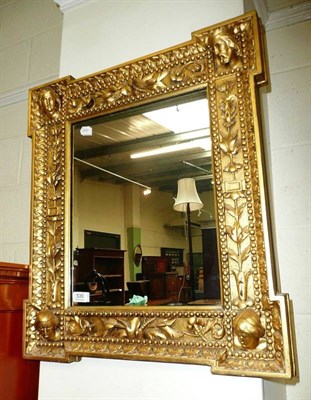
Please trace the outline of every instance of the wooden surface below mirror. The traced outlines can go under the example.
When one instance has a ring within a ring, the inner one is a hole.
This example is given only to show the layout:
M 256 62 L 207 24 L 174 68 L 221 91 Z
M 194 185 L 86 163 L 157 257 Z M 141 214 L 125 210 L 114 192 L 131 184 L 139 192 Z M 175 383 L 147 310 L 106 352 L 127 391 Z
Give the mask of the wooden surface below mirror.
M 74 361 L 84 356 L 199 364 L 211 366 L 212 373 L 275 378 L 290 378 L 296 374 L 289 296 L 278 293 L 273 271 L 274 267 L 266 202 L 262 152 L 256 98 L 256 86 L 266 83 L 260 26 L 256 14 L 252 12 L 193 33 L 191 40 L 173 47 L 77 80 L 67 77 L 30 90 L 29 134 L 33 141 L 32 234 L 32 249 L 31 260 L 32 280 L 29 300 L 25 304 L 24 354 L 26 358 L 63 362 Z M 103 117 L 204 90 L 209 101 L 210 132 L 215 201 L 215 221 L 220 279 L 220 299 L 219 303 L 149 306 L 95 307 L 85 306 L 71 307 L 71 288 L 74 263 L 72 255 L 71 207 L 72 161 L 71 127 L 98 117 Z

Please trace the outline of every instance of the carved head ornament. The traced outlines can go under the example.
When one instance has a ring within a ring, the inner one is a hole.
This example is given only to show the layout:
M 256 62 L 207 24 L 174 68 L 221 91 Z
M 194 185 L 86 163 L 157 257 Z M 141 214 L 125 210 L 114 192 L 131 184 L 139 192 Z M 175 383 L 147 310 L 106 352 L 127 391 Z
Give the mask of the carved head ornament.
M 255 349 L 259 344 L 260 338 L 264 336 L 265 330 L 261 323 L 259 316 L 254 310 L 250 309 L 246 309 L 238 314 L 235 318 L 233 322 L 234 327 L 234 331 L 242 348 L 245 349 Z
M 55 91 L 50 87 L 46 87 L 41 90 L 40 94 L 41 102 L 41 106 L 44 112 L 48 117 L 53 118 L 53 119 L 58 118 L 60 109 L 60 100 Z
M 47 309 L 41 311 L 37 314 L 36 319 L 35 326 L 38 331 L 42 337 L 43 336 L 46 340 L 55 341 L 60 340 L 60 333 L 58 329 L 57 328 L 59 324 L 59 320 L 58 319 L 53 312 Z
M 222 28 L 220 28 L 215 30 L 213 34 L 214 50 L 215 54 L 219 61 L 221 65 L 226 65 L 230 64 L 232 60 L 238 56 L 241 56 L 241 52 L 240 48 L 236 42 L 234 41 L 234 37 L 229 32 Z

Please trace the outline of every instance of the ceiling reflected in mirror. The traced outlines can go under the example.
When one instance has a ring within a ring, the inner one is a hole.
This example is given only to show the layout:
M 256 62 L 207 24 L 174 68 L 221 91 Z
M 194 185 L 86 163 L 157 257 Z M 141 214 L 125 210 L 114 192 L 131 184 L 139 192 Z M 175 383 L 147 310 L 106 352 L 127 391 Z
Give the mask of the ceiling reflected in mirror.
M 193 177 L 199 181 L 209 175 L 211 186 L 211 146 L 209 129 L 208 102 L 206 98 L 200 98 L 190 102 L 188 96 L 160 108 L 150 110 L 146 107 L 133 111 L 121 112 L 114 116 L 102 117 L 81 125 L 76 125 L 74 129 L 74 155 L 75 163 L 80 172 L 80 180 L 91 179 L 108 183 L 121 184 L 126 182 L 131 182 L 141 186 L 149 192 L 153 188 L 164 191 L 176 192 L 178 178 Z

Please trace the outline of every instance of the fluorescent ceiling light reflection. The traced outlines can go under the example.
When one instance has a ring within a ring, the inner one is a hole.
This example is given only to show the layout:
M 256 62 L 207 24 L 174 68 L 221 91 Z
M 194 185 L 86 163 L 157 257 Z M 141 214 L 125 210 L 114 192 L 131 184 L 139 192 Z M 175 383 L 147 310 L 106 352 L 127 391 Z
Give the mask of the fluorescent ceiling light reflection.
M 193 148 L 202 148 L 206 151 L 212 150 L 211 149 L 211 142 L 209 137 L 206 137 L 206 138 L 194 140 L 192 141 L 180 143 L 173 145 L 166 146 L 149 150 L 131 154 L 130 158 L 134 159 L 152 156 L 164 154 L 179 151 L 185 150 Z
M 202 129 L 209 127 L 208 103 L 207 99 L 202 99 L 186 103 L 185 103 L 157 110 L 145 113 L 143 115 L 175 133 L 178 133 Z

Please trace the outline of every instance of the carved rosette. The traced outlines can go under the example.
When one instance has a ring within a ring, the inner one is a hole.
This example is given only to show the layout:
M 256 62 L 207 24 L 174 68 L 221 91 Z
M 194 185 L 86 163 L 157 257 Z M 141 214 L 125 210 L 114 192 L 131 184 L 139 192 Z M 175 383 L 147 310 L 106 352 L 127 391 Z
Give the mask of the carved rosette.
M 259 145 L 255 136 L 254 75 L 262 74 L 257 21 L 256 15 L 252 13 L 212 28 L 194 32 L 191 41 L 151 56 L 78 80 L 61 80 L 31 91 L 30 130 L 34 142 L 33 171 L 32 269 L 33 273 L 31 299 L 26 305 L 26 355 L 29 357 L 67 361 L 74 356 L 95 356 L 197 363 L 210 365 L 215 373 L 239 375 L 288 377 L 292 374 L 291 365 L 286 365 L 281 310 L 279 301 L 269 299 L 269 293 L 261 207 L 262 203 L 258 163 Z M 65 309 L 69 288 L 64 287 L 65 268 L 70 269 L 65 263 L 64 249 L 66 230 L 70 228 L 69 218 L 64 212 L 66 205 L 66 174 L 70 172 L 70 166 L 66 164 L 66 145 L 71 133 L 65 131 L 65 124 L 106 114 L 138 105 L 202 89 L 208 90 L 218 230 L 222 301 L 221 307 L 183 308 L 170 309 L 164 308 L 99 308 L 86 310 L 78 307 Z M 51 311 L 55 316 L 54 334 L 40 330 L 40 315 L 46 316 Z

